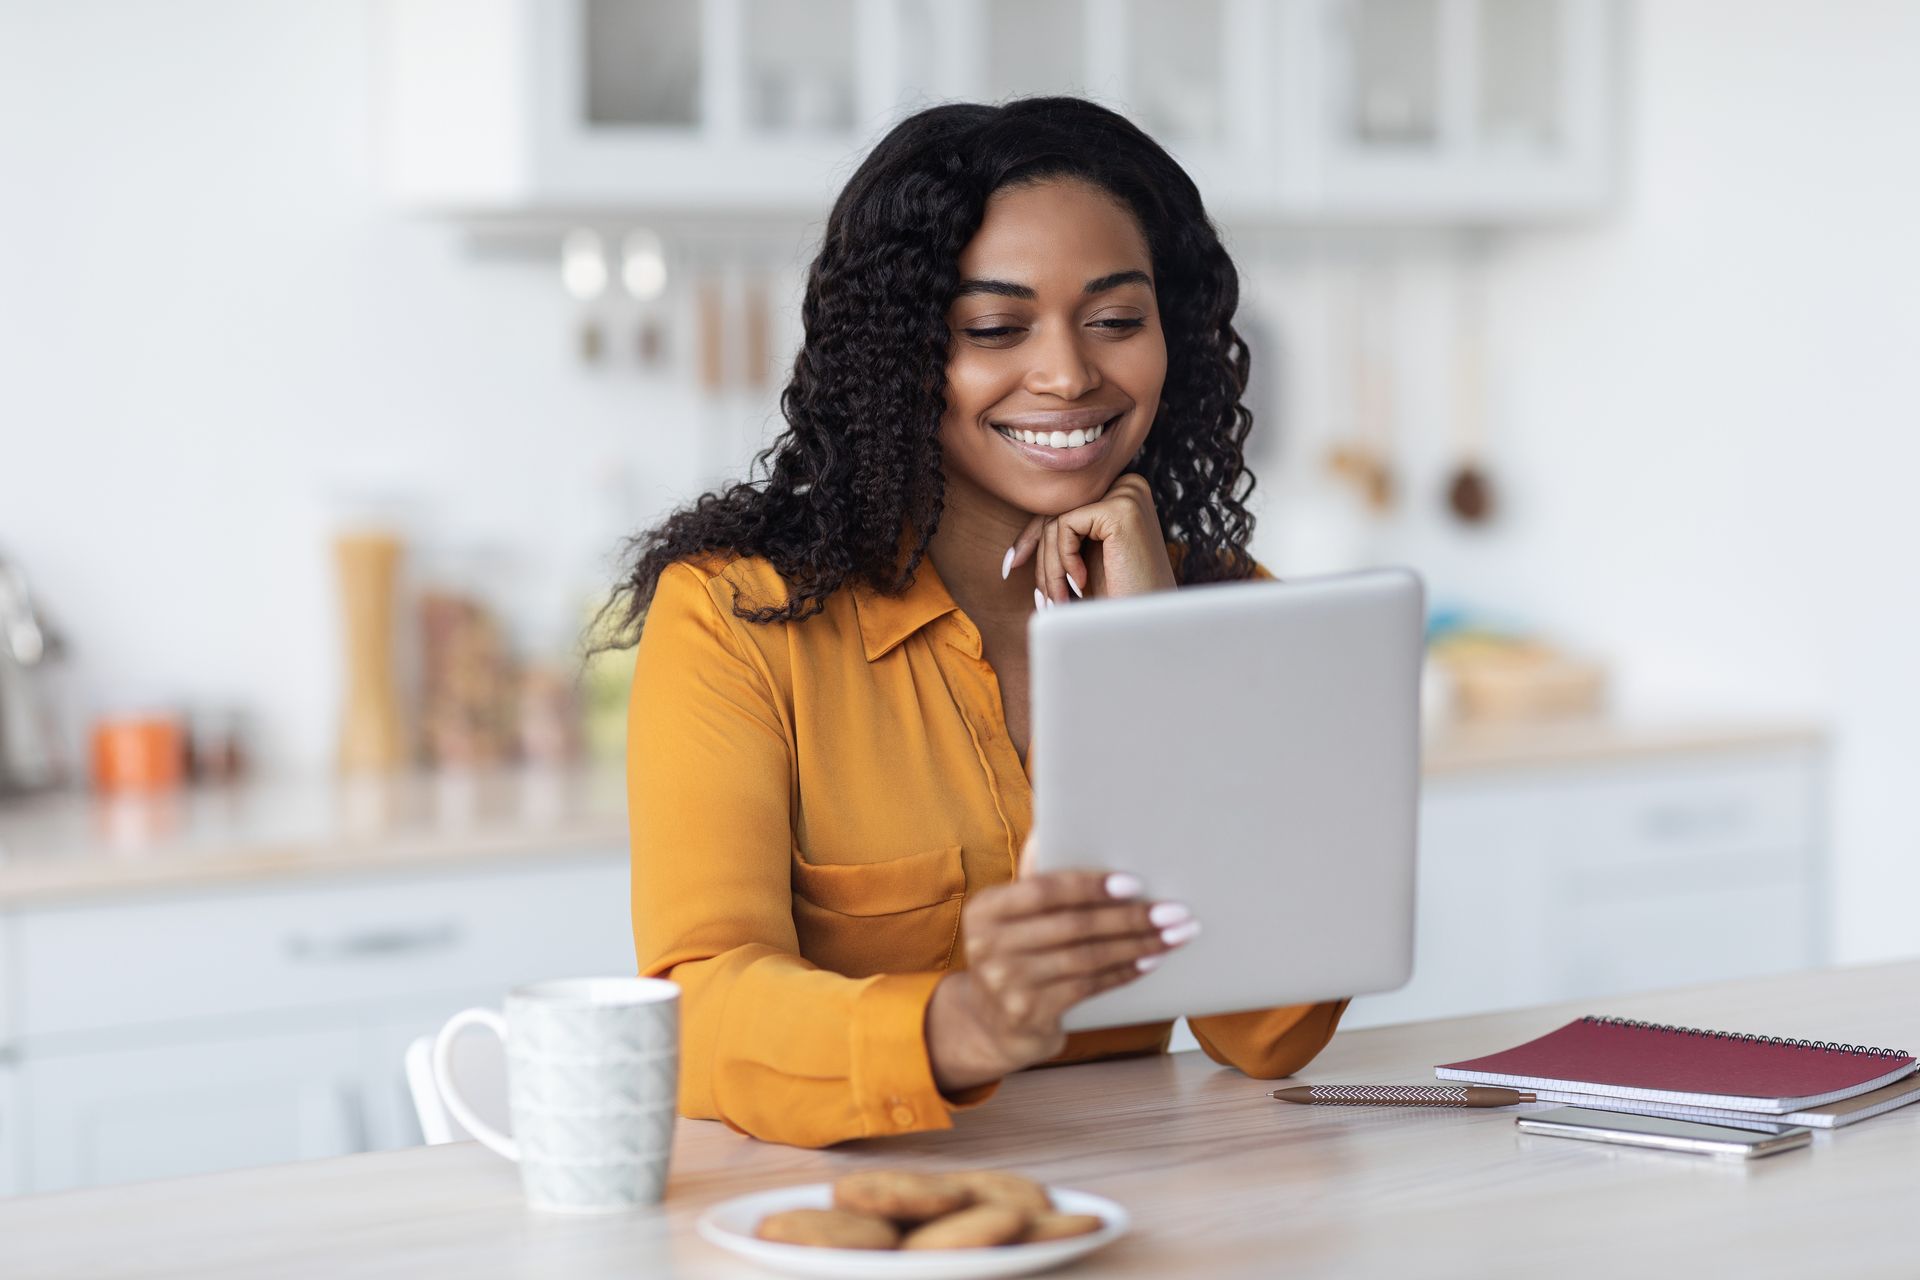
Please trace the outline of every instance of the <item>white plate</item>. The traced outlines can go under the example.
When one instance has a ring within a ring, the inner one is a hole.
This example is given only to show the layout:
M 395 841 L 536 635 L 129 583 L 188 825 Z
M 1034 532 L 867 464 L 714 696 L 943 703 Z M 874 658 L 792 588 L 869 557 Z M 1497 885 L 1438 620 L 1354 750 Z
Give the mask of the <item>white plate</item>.
M 1098 1215 L 1106 1224 L 1095 1232 L 1062 1240 L 974 1249 L 911 1251 L 851 1250 L 775 1243 L 754 1238 L 754 1230 L 765 1215 L 794 1208 L 831 1208 L 831 1183 L 812 1183 L 741 1196 L 711 1207 L 698 1219 L 697 1230 L 707 1241 L 769 1268 L 792 1275 L 843 1278 L 847 1280 L 965 1280 L 1026 1275 L 1052 1268 L 1101 1248 L 1126 1232 L 1130 1220 L 1118 1204 L 1088 1193 L 1049 1187 L 1057 1212 Z

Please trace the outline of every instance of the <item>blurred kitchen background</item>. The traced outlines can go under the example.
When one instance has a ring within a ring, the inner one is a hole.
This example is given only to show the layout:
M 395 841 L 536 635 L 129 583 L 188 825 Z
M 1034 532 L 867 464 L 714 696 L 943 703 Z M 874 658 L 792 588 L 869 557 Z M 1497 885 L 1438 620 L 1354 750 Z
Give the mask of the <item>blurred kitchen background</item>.
M 1355 1003 L 1350 1025 L 1622 991 L 1920 951 L 1920 806 L 1914 805 L 1920 605 L 1908 559 L 1920 542 L 1920 149 L 1920 0 L 203 0 L 0 0 L 0 787 L 0 1194 L 414 1143 L 426 1136 L 401 1064 L 415 1038 L 519 979 L 630 968 L 620 761 L 629 653 L 580 669 L 581 628 L 614 578 L 619 539 L 729 475 L 773 434 L 805 270 L 834 192 L 893 120 L 933 101 L 1080 91 L 1127 111 L 1193 172 L 1243 272 L 1243 332 L 1253 348 L 1259 557 L 1283 575 L 1403 561 L 1427 575 L 1433 609 L 1418 975 L 1406 991 Z

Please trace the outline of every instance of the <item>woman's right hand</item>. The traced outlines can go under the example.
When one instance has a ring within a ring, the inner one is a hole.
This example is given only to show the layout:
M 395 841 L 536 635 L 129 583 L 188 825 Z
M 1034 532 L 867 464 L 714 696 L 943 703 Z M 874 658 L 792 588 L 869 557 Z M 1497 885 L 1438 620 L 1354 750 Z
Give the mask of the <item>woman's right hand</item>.
M 928 1008 L 926 1036 L 936 1082 L 947 1094 L 982 1084 L 1057 1055 L 1066 1041 L 1060 1018 L 1076 1003 L 1139 978 L 1158 964 L 1162 954 L 1197 937 L 1200 928 L 1182 904 L 1140 900 L 1141 884 L 1131 875 L 1093 870 L 1072 870 L 1039 874 L 984 889 L 968 900 L 962 917 L 968 968 L 948 975 L 937 986 Z

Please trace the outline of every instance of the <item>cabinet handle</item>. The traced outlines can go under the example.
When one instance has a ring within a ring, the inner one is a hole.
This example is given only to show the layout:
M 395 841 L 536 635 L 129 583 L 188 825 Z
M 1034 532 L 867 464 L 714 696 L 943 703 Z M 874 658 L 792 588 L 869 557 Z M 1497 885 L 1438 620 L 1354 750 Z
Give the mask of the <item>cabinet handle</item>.
M 1681 840 L 1737 830 L 1747 823 L 1747 807 L 1738 801 L 1729 801 L 1714 805 L 1671 805 L 1649 809 L 1642 813 L 1640 828 L 1647 837 L 1657 840 Z
M 325 939 L 316 939 L 300 933 L 288 938 L 285 947 L 288 957 L 297 962 L 329 962 L 387 958 L 447 949 L 456 945 L 461 937 L 457 923 L 446 921 L 434 925 L 413 927 L 399 926 L 369 929 Z

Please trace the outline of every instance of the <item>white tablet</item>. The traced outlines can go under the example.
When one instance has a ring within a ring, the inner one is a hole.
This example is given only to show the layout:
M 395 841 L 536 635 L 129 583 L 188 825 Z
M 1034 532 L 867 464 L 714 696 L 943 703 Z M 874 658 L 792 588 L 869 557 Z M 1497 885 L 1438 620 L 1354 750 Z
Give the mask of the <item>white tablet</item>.
M 1203 931 L 1147 976 L 1075 1006 L 1064 1021 L 1073 1030 L 1287 1005 L 1394 989 L 1411 976 L 1420 741 L 1419 686 L 1424 640 L 1423 584 L 1411 570 L 1386 569 L 1308 579 L 1211 584 L 1120 600 L 1095 600 L 1039 611 L 1030 622 L 1035 849 L 1032 871 L 1094 866 L 1136 874 L 1151 898 L 1186 903 Z

